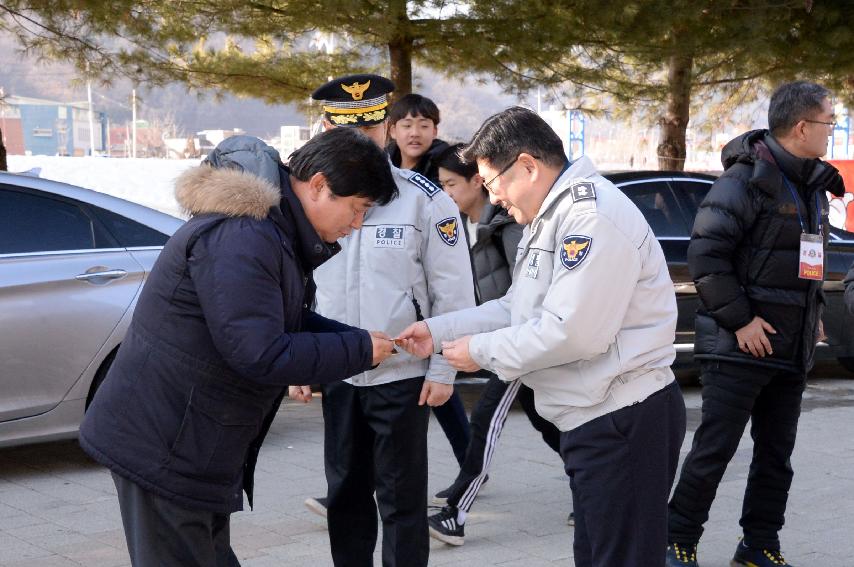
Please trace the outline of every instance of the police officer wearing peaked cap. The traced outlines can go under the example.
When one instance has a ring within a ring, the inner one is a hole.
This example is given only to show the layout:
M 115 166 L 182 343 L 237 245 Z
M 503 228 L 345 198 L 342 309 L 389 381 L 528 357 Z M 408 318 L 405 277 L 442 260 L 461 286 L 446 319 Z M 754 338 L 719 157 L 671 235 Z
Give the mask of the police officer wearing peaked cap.
M 371 74 L 355 74 L 338 78 L 328 82 L 315 90 L 311 95 L 313 99 L 323 101 L 324 118 L 335 127 L 364 127 L 384 124 L 387 116 L 388 94 L 394 91 L 395 87 L 393 82 L 382 76 Z
M 426 567 L 429 553 L 427 517 L 427 441 L 428 407 L 444 404 L 452 393 L 456 371 L 439 354 L 423 361 L 402 352 L 377 368 L 355 375 L 333 388 L 324 388 L 325 467 L 328 486 L 326 508 L 332 557 L 336 567 L 372 566 L 377 536 L 377 510 L 382 518 L 383 536 L 382 560 L 384 567 Z M 361 228 L 339 241 L 343 250 L 314 275 L 318 286 L 317 311 L 325 316 L 339 315 L 341 322 L 373 322 L 392 336 L 422 318 L 474 306 L 473 278 L 458 208 L 446 193 L 416 172 L 390 166 L 400 196 L 387 205 L 375 207 L 365 213 Z M 394 84 L 378 75 L 362 74 L 338 78 L 317 89 L 312 96 L 324 100 L 324 128 L 356 127 L 381 147 L 385 145 L 388 96 Z M 290 388 L 291 398 L 309 402 L 311 393 L 305 386 Z

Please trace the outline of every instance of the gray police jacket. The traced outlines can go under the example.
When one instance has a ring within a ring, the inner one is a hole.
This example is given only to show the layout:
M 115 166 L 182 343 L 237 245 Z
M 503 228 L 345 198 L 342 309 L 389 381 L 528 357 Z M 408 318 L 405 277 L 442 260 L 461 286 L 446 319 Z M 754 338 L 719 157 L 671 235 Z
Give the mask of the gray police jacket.
M 448 195 L 420 174 L 390 166 L 399 190 L 399 197 L 387 205 L 370 209 L 361 228 L 340 241 L 343 250 L 313 273 L 318 287 L 316 309 L 318 313 L 361 328 L 384 331 L 393 337 L 419 319 L 475 306 L 471 265 L 458 209 Z M 424 375 L 430 381 L 452 384 L 457 372 L 438 354 L 426 360 L 418 360 L 400 349 L 400 353 L 387 359 L 375 369 L 352 377 L 346 381 L 356 386 L 372 386 Z
M 596 172 L 591 160 L 582 157 L 561 174 L 522 237 L 510 291 L 503 297 L 474 308 L 427 320 L 435 344 L 473 333 L 469 349 L 475 362 L 507 381 L 518 378 L 535 391 L 536 411 L 565 432 L 593 419 L 647 398 L 675 380 L 670 365 L 675 357 L 674 341 L 677 312 L 674 291 L 662 250 L 642 214 L 620 190 Z

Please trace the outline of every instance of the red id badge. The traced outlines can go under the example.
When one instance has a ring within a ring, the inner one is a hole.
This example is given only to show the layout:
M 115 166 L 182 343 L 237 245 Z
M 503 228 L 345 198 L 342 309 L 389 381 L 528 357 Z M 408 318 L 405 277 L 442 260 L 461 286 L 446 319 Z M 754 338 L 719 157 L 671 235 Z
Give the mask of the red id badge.
M 813 280 L 823 280 L 824 257 L 823 242 L 822 235 L 801 233 L 800 242 L 799 278 Z

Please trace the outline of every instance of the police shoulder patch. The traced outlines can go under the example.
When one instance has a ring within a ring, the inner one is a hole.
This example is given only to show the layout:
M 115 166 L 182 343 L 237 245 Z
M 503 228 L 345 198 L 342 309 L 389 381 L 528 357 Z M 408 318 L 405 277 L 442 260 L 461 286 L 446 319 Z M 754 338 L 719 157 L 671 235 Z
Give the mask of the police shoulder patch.
M 560 251 L 560 258 L 563 265 L 569 270 L 576 268 L 589 256 L 592 246 L 592 238 L 584 235 L 568 235 L 562 239 L 562 247 Z
M 439 235 L 444 242 L 449 246 L 453 246 L 457 243 L 459 234 L 458 227 L 458 221 L 456 217 L 449 217 L 440 221 L 435 225 Z
M 439 187 L 422 174 L 414 172 L 409 176 L 408 180 L 420 188 L 428 197 L 432 197 L 442 191 L 440 187 Z
M 596 198 L 594 183 L 587 181 L 581 181 L 571 184 L 570 189 L 574 203 L 581 200 L 594 199 Z

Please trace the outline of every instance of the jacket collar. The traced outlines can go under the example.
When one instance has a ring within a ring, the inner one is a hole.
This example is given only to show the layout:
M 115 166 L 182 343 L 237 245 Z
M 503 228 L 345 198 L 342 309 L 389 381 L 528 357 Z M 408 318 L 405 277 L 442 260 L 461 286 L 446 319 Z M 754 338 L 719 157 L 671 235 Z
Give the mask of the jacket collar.
M 532 231 L 540 219 L 560 200 L 565 196 L 570 189 L 571 184 L 570 181 L 574 179 L 585 178 L 599 174 L 591 160 L 587 156 L 583 156 L 573 162 L 568 162 L 552 186 L 539 210 L 531 224 Z
M 290 182 L 290 170 L 283 164 L 280 168 L 281 188 L 281 199 L 279 205 L 271 211 L 271 218 L 283 232 L 292 242 L 296 253 L 305 271 L 312 271 L 329 259 L 342 249 L 337 242 L 331 244 L 323 242 L 319 235 L 309 221 L 299 200 L 293 191 Z

